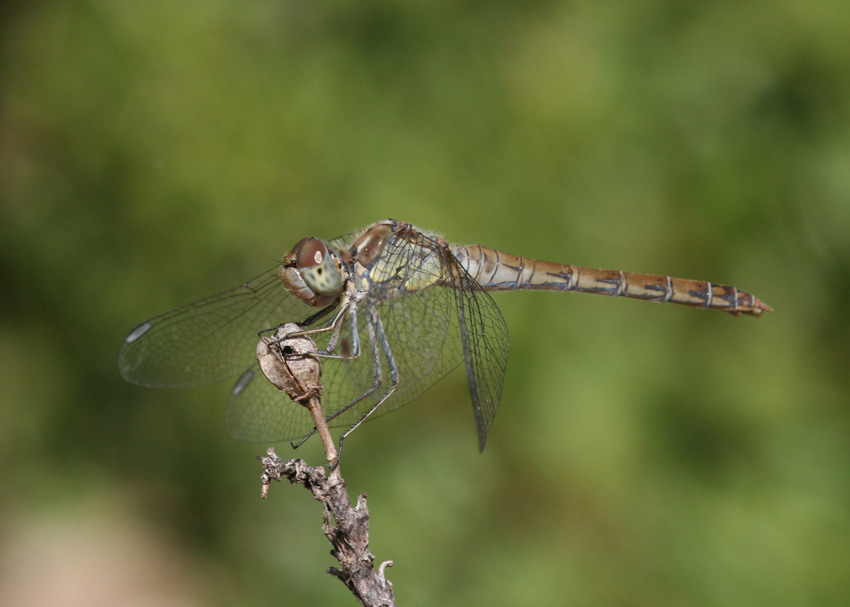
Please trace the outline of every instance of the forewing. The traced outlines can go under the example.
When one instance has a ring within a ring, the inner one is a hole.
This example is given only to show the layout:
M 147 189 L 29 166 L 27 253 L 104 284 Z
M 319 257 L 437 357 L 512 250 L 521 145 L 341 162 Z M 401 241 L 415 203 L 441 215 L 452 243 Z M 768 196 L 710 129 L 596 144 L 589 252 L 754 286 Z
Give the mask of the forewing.
M 238 287 L 181 307 L 153 318 L 138 326 L 127 336 L 119 354 L 119 369 L 127 381 L 150 387 L 173 388 L 205 384 L 237 376 L 254 360 L 259 331 L 276 327 L 285 322 L 299 322 L 316 311 L 291 295 L 281 282 L 278 265 Z

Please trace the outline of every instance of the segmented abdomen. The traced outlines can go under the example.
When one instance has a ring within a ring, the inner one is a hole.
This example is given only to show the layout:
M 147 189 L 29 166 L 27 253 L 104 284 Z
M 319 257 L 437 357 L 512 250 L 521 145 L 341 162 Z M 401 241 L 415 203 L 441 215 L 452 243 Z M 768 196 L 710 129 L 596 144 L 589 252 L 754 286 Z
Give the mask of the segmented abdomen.
M 772 309 L 750 293 L 738 290 L 735 286 L 719 285 L 704 281 L 675 278 L 667 276 L 588 268 L 579 266 L 541 261 L 509 254 L 478 245 L 454 246 L 452 251 L 467 271 L 486 291 L 501 291 L 521 289 L 575 291 L 626 297 L 658 302 L 671 302 L 694 307 L 718 309 L 736 315 L 745 314 L 758 316 Z

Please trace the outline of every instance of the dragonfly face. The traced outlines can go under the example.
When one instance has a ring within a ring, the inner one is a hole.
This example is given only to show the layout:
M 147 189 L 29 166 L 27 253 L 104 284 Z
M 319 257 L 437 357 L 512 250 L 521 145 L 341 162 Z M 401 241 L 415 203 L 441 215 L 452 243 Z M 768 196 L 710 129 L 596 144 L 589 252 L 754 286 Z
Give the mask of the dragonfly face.
M 307 237 L 298 242 L 288 254 L 284 256 L 284 263 L 281 269 L 281 277 L 288 290 L 297 297 L 312 306 L 323 307 L 331 304 L 341 293 L 344 286 L 343 269 L 335 254 L 329 250 L 325 242 L 313 237 Z

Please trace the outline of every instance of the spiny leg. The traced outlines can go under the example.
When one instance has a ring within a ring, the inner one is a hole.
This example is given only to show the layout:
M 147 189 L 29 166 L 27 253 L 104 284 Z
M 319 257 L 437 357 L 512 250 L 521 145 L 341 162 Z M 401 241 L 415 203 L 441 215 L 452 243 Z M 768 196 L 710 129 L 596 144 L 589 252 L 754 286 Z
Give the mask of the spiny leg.
M 391 378 L 391 385 L 388 391 L 353 425 L 341 435 L 338 443 L 337 456 L 336 461 L 331 464 L 331 469 L 335 468 L 338 464 L 342 451 L 344 439 L 348 436 L 364 422 L 393 394 L 399 384 L 399 374 L 397 365 L 386 337 L 380 317 L 374 308 L 370 308 L 370 327 L 374 323 L 381 346 L 389 366 Z M 376 356 L 376 365 L 380 369 L 380 360 Z
M 344 321 L 335 329 L 325 349 L 312 355 L 318 358 L 343 359 L 354 359 L 359 357 L 361 352 L 359 337 L 359 332 L 357 326 L 357 301 L 352 299 L 349 304 L 349 324 L 351 328 L 351 352 L 344 354 L 335 354 L 334 351 L 340 339 L 345 323 Z
M 379 347 L 377 341 L 374 324 L 371 320 L 372 316 L 370 313 L 370 320 L 367 324 L 368 328 L 370 345 L 375 368 L 374 381 L 373 386 L 345 406 L 326 418 L 326 422 L 329 422 L 370 396 L 378 389 L 383 381 Z M 358 358 L 361 352 L 356 315 L 356 306 L 352 305 L 350 320 L 352 331 L 352 338 L 354 354 L 346 357 L 340 355 L 317 353 L 313 355 L 323 358 L 345 359 Z M 316 432 L 315 426 L 310 432 L 296 443 L 290 443 L 294 449 L 299 447 Z
M 326 421 L 331 421 L 340 415 L 344 413 L 373 394 L 381 385 L 383 381 L 383 372 L 380 357 L 380 352 L 374 319 L 378 317 L 373 308 L 369 308 L 369 318 L 367 324 L 370 343 L 370 348 L 374 365 L 374 381 L 372 387 L 345 406 L 326 418 Z
M 331 331 L 335 333 L 339 331 L 338 325 L 345 324 L 341 322 L 346 312 L 350 310 L 352 302 L 352 296 L 347 292 L 343 297 L 332 319 L 324 326 L 312 329 L 307 329 L 290 333 L 278 339 L 279 342 L 285 339 L 314 335 Z M 328 308 L 315 315 L 307 320 L 310 321 L 319 318 L 325 314 Z
M 356 301 L 352 300 L 349 306 L 349 324 L 351 328 L 352 352 L 346 356 L 332 354 L 344 326 L 344 322 L 338 323 L 325 350 L 312 355 L 318 358 L 351 359 L 359 358 L 361 352 L 360 347 L 359 332 L 357 326 L 357 312 Z M 296 449 L 306 442 L 317 430 L 314 426 L 310 431 L 296 443 L 292 441 L 290 444 L 293 449 Z M 326 421 L 330 421 L 333 417 L 329 417 Z

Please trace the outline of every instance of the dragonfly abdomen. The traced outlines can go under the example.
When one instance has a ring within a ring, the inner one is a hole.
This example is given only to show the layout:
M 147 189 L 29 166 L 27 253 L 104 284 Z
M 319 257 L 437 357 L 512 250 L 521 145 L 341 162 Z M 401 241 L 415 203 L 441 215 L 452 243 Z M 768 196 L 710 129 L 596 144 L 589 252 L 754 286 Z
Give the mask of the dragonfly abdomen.
M 453 252 L 467 271 L 487 291 L 503 291 L 524 289 L 543 290 L 575 291 L 633 298 L 662 303 L 669 302 L 695 307 L 716 309 L 737 315 L 744 314 L 758 316 L 772 309 L 750 293 L 739 290 L 733 286 L 714 284 L 710 282 L 675 278 L 668 276 L 599 269 L 541 261 L 509 254 L 478 245 L 454 247 Z

